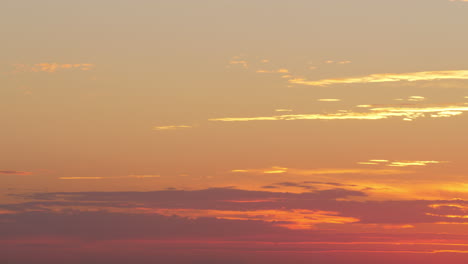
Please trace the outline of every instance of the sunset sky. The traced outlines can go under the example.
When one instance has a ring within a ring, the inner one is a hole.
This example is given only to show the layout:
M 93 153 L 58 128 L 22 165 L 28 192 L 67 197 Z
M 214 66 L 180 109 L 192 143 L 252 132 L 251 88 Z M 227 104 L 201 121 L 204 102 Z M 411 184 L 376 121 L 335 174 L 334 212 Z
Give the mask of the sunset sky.
M 3 0 L 0 9 L 0 124 L 0 264 L 101 264 L 154 263 L 187 264 L 273 264 L 292 263 L 335 264 L 468 263 L 468 0 L 94 0 Z

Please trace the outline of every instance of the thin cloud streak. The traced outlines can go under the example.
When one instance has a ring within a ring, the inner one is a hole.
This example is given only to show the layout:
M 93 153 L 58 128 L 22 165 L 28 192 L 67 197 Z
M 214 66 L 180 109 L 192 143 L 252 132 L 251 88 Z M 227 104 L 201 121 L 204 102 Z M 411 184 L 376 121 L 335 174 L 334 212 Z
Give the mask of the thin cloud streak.
M 430 164 L 436 164 L 447 163 L 447 161 L 438 161 L 432 160 L 428 161 L 420 160 L 398 160 L 396 161 L 382 160 L 373 159 L 365 162 L 359 162 L 356 164 L 367 165 L 381 165 L 391 167 L 400 167 L 421 166 L 426 166 Z
M 0 174 L 13 175 L 30 175 L 33 173 L 31 172 L 20 171 L 8 170 L 2 170 L 4 171 L 0 171 Z
M 297 175 L 328 175 L 351 174 L 370 174 L 381 175 L 400 174 L 404 174 L 413 173 L 410 171 L 397 170 L 381 169 L 366 169 L 344 168 L 339 169 L 335 168 L 313 169 L 300 169 L 280 167 L 271 167 L 273 168 L 259 169 L 237 169 L 230 171 L 236 173 L 245 173 L 268 174 L 281 174 L 285 173 Z
M 342 100 L 340 99 L 319 99 L 316 101 L 325 102 L 338 102 Z
M 40 63 L 32 65 L 20 64 L 14 64 L 15 70 L 13 73 L 28 72 L 43 72 L 54 73 L 60 70 L 64 70 L 75 69 L 77 70 L 86 71 L 90 70 L 96 66 L 93 64 L 82 64 L 84 63 L 76 64 L 69 64 L 49 63 Z
M 158 126 L 153 128 L 153 130 L 161 131 L 162 130 L 173 130 L 187 128 L 192 128 L 192 126 L 184 125 L 172 125 L 170 126 Z
M 288 210 L 266 210 L 244 211 L 214 210 L 175 209 L 153 209 L 149 208 L 148 210 L 153 213 L 168 216 L 176 215 L 182 217 L 196 218 L 203 217 L 213 217 L 218 219 L 235 220 L 252 220 L 277 223 L 274 225 L 291 229 L 311 229 L 316 224 L 327 223 L 338 224 L 354 223 L 360 221 L 357 218 L 340 216 L 338 212 L 315 210 L 298 209 Z
M 98 180 L 113 179 L 132 178 L 137 178 L 141 179 L 150 178 L 158 178 L 161 176 L 159 175 L 127 175 L 129 176 L 125 176 L 107 177 L 59 177 L 59 179 L 64 180 Z
M 373 74 L 364 76 L 345 78 L 324 79 L 320 80 L 312 81 L 301 78 L 290 79 L 289 83 L 293 84 L 297 84 L 311 86 L 328 86 L 336 84 L 352 84 L 375 83 L 396 82 L 403 81 L 407 81 L 411 82 L 416 81 L 422 81 L 445 80 L 449 79 L 468 80 L 468 70 L 456 70 L 454 71 L 426 71 L 422 72 L 402 73 L 391 73 Z
M 468 111 L 468 106 L 460 106 L 455 105 L 451 106 L 417 107 L 412 108 L 402 107 L 369 108 L 369 112 L 357 112 L 347 111 L 328 114 L 306 114 L 284 115 L 253 117 L 242 117 L 238 118 L 234 117 L 208 119 L 210 121 L 233 122 L 255 121 L 302 120 L 378 120 L 387 119 L 395 117 L 400 117 L 405 121 L 412 121 L 418 118 L 422 118 L 426 117 L 433 118 L 451 117 L 460 115 Z

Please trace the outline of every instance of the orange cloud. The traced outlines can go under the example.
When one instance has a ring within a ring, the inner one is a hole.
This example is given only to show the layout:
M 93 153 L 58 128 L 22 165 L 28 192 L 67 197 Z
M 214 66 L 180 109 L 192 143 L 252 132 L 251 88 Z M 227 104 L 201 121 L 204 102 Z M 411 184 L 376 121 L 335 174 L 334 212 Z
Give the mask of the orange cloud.
M 64 180 L 96 180 L 105 179 L 105 177 L 59 177 L 59 179 Z
M 21 72 L 46 72 L 53 73 L 59 70 L 74 69 L 85 71 L 87 71 L 95 67 L 95 65 L 93 64 L 69 64 L 49 63 L 40 63 L 32 65 L 20 64 L 16 64 L 14 65 L 16 73 Z
M 214 217 L 219 219 L 236 220 L 253 220 L 269 222 L 280 222 L 276 225 L 292 229 L 311 229 L 316 224 L 324 223 L 341 224 L 352 223 L 360 221 L 357 218 L 340 216 L 338 212 L 315 210 L 298 209 L 288 210 L 266 210 L 244 211 L 205 210 L 201 209 L 148 209 L 144 208 L 144 210 L 149 210 L 150 212 L 168 216 L 176 215 L 180 216 L 193 218 L 206 217 Z
M 64 180 L 97 180 L 114 179 L 119 178 L 117 179 L 128 178 L 138 178 L 142 179 L 147 178 L 158 178 L 161 176 L 159 175 L 127 175 L 129 176 L 125 176 L 107 177 L 59 177 L 59 179 Z
M 369 169 L 353 169 L 355 168 L 347 169 L 332 169 L 334 168 L 328 169 L 329 168 L 323 169 L 299 169 L 280 167 L 271 167 L 273 168 L 261 169 L 240 169 L 230 171 L 232 172 L 247 173 L 270 174 L 281 174 L 285 173 L 299 175 L 322 175 L 345 174 L 373 174 L 380 175 L 399 174 L 403 174 L 412 173 L 409 171 L 396 170 L 382 169 L 377 170 Z
M 358 164 L 367 165 L 381 165 L 393 167 L 398 167 L 419 166 L 426 166 L 429 164 L 435 164 L 446 163 L 446 161 L 438 161 L 430 160 L 432 161 L 413 160 L 395 161 L 383 160 L 379 160 L 373 159 L 375 160 L 371 160 L 364 162 L 358 162 Z

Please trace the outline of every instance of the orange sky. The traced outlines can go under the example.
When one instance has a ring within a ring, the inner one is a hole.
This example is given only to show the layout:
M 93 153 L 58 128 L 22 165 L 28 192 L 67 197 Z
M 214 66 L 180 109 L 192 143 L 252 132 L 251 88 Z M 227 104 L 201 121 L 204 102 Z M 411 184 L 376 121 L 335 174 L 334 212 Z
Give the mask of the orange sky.
M 0 71 L 0 245 L 0 263 L 19 264 L 37 260 L 41 263 L 238 263 L 366 263 L 370 260 L 386 263 L 464 263 L 468 249 L 468 166 L 466 160 L 468 126 L 467 1 L 433 0 L 306 0 L 274 1 L 189 0 L 47 1 L 18 0 L 5 2 L 0 11 L 0 29 L 2 36 Z

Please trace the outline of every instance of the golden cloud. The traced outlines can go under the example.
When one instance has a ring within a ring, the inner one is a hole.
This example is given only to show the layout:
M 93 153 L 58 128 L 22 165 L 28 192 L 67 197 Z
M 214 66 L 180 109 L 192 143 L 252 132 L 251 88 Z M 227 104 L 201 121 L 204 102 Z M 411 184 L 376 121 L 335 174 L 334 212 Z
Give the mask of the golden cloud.
M 184 128 L 192 128 L 192 126 L 184 125 L 172 125 L 170 126 L 162 126 L 154 127 L 153 130 L 174 130 Z
M 468 79 L 468 70 L 456 70 L 454 71 L 426 71 L 422 72 L 402 73 L 390 73 L 374 74 L 363 76 L 346 78 L 324 79 L 315 81 L 311 81 L 301 78 L 290 79 L 289 82 L 292 84 L 298 84 L 312 86 L 327 86 L 337 84 L 351 84 L 374 83 L 394 82 L 403 81 L 430 81 L 434 80 L 455 79 L 464 80 Z
M 369 108 L 369 112 L 360 112 L 344 111 L 328 114 L 306 114 L 284 115 L 253 117 L 242 117 L 238 118 L 234 117 L 220 118 L 209 119 L 209 121 L 234 122 L 257 121 L 300 120 L 377 120 L 386 119 L 394 117 L 399 117 L 406 121 L 412 121 L 418 118 L 422 118 L 427 117 L 434 118 L 451 117 L 463 114 L 464 112 L 468 111 L 468 106 L 459 106 L 456 105 L 452 106 L 444 106 L 422 107 L 415 108 L 401 107 Z
M 356 164 L 367 165 L 382 165 L 392 167 L 398 167 L 419 166 L 426 166 L 429 164 L 435 164 L 446 163 L 446 161 L 438 161 L 430 160 L 432 161 L 412 160 L 395 161 L 383 160 L 377 160 L 373 159 L 375 160 L 371 160 L 364 162 L 359 162 Z

